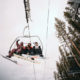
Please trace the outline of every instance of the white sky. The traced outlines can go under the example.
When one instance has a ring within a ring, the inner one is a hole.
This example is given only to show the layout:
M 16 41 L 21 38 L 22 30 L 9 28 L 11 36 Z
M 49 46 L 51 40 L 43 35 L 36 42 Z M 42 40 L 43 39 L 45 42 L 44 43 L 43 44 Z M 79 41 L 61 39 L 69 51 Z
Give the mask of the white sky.
M 12 42 L 13 42 L 16 37 L 22 35 L 23 29 L 26 25 L 25 14 L 24 9 L 23 0 L 0 0 L 0 34 L 1 32 L 0 37 L 0 53 L 6 53 L 7 55 L 10 46 Z M 30 22 L 31 35 L 36 35 L 40 36 L 41 39 L 43 43 L 44 47 L 44 51 L 45 53 L 46 36 L 47 23 L 48 7 L 48 0 L 30 0 L 31 10 L 31 16 L 32 22 Z M 54 66 L 55 64 L 58 59 L 59 54 L 58 49 L 58 39 L 56 37 L 55 28 L 54 24 L 55 20 L 54 21 L 55 17 L 56 17 L 60 19 L 64 20 L 63 13 L 64 9 L 66 5 L 67 0 L 50 0 L 50 8 L 49 23 L 49 30 L 47 44 L 48 44 L 47 51 L 47 56 L 52 57 L 53 57 Z
M 0 0 L 0 33 L 1 31 L 0 38 L 1 36 L 0 41 L 1 46 L 0 47 L 1 51 L 5 52 L 8 51 L 9 48 L 11 44 L 17 36 L 22 35 L 23 29 L 26 25 L 25 14 L 24 9 L 23 0 Z M 46 35 L 47 23 L 48 7 L 48 0 L 30 0 L 31 10 L 31 14 L 32 22 L 30 23 L 31 35 L 36 35 L 40 36 L 41 39 L 44 44 L 46 41 Z M 54 20 L 54 16 L 59 18 L 62 19 L 63 19 L 63 11 L 65 7 L 66 1 L 68 0 L 50 0 L 50 8 L 49 23 L 49 32 L 48 37 L 49 41 L 47 42 L 51 45 L 49 45 L 49 49 L 48 50 L 50 49 L 51 52 L 54 52 L 53 49 L 51 50 L 52 45 L 55 48 L 53 45 L 57 46 L 55 45 L 57 44 L 56 39 L 55 33 Z M 52 43 L 49 43 L 50 42 Z M 45 45 L 44 46 L 45 48 Z

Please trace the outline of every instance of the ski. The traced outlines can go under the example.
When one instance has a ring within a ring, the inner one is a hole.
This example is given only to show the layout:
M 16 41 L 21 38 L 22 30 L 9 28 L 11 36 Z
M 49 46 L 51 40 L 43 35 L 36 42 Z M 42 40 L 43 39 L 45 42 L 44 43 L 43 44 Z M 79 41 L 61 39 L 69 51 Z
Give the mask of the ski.
M 41 63 L 35 59 L 35 58 L 27 56 L 26 57 L 15 54 L 13 55 L 16 57 L 27 61 L 38 64 Z
M 47 59 L 47 58 L 43 56 L 42 58 L 40 55 L 27 55 L 28 57 L 32 57 L 36 59 Z
M 2 57 L 16 64 L 17 64 L 17 61 L 11 59 L 7 57 L 0 54 Z

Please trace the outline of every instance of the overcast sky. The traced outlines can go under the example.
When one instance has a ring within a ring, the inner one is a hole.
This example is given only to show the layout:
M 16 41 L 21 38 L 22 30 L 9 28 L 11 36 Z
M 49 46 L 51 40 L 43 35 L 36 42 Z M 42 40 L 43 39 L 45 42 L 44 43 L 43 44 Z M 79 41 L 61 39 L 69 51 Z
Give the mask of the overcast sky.
M 0 34 L 1 32 L 0 37 L 1 37 L 0 40 L 1 44 L 0 42 L 1 47 L 0 45 L 1 52 L 2 50 L 6 51 L 7 49 L 7 52 L 11 44 L 17 36 L 22 35 L 23 29 L 26 25 L 25 15 L 24 8 L 23 0 L 0 0 Z M 47 23 L 48 7 L 48 0 L 30 0 L 31 12 L 31 16 L 32 22 L 30 22 L 31 35 L 36 35 L 40 36 L 41 39 L 44 44 L 46 41 L 46 35 Z M 49 7 L 50 9 L 49 14 L 50 12 L 49 17 L 49 40 L 52 40 L 50 44 L 53 45 L 51 44 L 55 44 L 56 47 L 57 42 L 56 44 L 55 34 L 54 19 L 54 17 L 59 17 L 57 18 L 63 19 L 63 11 L 65 7 L 66 1 L 68 0 L 50 0 L 50 7 Z

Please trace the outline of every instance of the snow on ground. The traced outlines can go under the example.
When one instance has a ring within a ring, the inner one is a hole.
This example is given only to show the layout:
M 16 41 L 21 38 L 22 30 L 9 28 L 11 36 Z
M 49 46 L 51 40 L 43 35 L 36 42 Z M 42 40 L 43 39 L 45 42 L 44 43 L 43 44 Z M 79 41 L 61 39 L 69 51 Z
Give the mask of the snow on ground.
M 38 64 L 34 63 L 34 65 L 32 62 L 26 61 L 19 59 L 15 59 L 18 61 L 18 65 L 17 65 L 14 63 L 0 56 L 0 80 L 35 80 L 36 77 L 36 80 L 54 80 L 53 76 L 54 64 L 53 65 L 54 61 L 53 63 L 53 58 L 48 57 L 47 59 L 44 59 L 40 61 L 40 60 L 38 61 L 42 63 Z M 35 68 L 35 72 L 34 70 Z

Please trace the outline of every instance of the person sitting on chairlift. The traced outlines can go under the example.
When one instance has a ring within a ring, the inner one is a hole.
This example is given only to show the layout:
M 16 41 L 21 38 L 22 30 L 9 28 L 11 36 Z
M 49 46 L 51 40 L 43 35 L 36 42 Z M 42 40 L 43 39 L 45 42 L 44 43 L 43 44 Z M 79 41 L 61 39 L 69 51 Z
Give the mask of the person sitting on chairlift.
M 33 55 L 33 53 L 32 49 L 33 49 L 30 42 L 29 44 L 28 42 L 27 49 L 27 54 L 32 55 Z
M 22 54 L 22 50 L 24 46 L 23 47 L 23 42 L 19 43 L 21 44 L 17 43 L 20 41 L 18 40 L 17 39 L 16 44 L 17 48 L 15 48 L 10 51 L 9 50 L 9 55 L 7 57 L 11 58 L 12 57 L 14 53 L 21 55 Z
M 21 52 L 23 53 L 21 54 L 25 54 L 32 55 L 33 54 L 32 49 L 31 43 L 27 43 L 29 44 L 25 46 L 24 45 Z
M 35 42 L 33 47 L 33 51 L 34 55 L 41 55 L 39 56 L 43 57 L 41 48 L 38 44 L 38 42 Z

